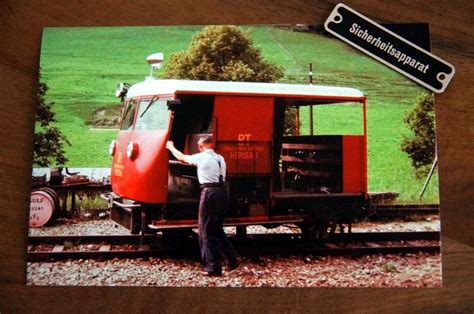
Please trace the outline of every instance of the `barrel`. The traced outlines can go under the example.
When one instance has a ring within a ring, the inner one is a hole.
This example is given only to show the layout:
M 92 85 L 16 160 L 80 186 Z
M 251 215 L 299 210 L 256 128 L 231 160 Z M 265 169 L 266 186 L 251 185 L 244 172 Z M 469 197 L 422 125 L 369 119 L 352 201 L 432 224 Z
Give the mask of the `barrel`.
M 56 217 L 55 213 L 57 213 L 59 208 L 59 198 L 56 192 L 49 188 L 43 188 L 31 191 L 30 203 L 30 207 L 29 226 L 33 228 L 41 227 Z

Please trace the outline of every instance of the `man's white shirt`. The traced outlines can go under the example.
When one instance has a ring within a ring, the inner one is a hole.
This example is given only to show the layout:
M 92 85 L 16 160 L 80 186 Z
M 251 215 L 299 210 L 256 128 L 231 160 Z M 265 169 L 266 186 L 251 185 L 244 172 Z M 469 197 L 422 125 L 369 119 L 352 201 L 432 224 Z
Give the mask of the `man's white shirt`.
M 186 156 L 185 161 L 190 164 L 197 166 L 197 170 L 198 180 L 200 184 L 211 183 L 219 183 L 219 176 L 221 173 L 225 182 L 226 170 L 226 164 L 224 158 L 220 155 L 216 153 L 211 149 L 207 149 L 202 152 L 195 154 Z M 220 161 L 220 167 L 218 166 Z

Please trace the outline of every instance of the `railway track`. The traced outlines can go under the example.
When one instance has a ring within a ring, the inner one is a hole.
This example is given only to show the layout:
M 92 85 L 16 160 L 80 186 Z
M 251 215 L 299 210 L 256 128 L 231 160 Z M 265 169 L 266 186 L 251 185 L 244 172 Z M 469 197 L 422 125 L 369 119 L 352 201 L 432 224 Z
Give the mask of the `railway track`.
M 439 204 L 384 204 L 382 205 L 374 205 L 364 211 L 364 216 L 373 219 L 395 218 L 406 217 L 417 215 L 418 216 L 439 215 Z
M 350 255 L 354 256 L 378 254 L 404 254 L 424 252 L 429 253 L 440 253 L 439 243 L 440 237 L 438 232 L 379 232 L 375 233 L 364 233 L 336 234 L 322 243 L 316 243 L 305 238 L 300 234 L 252 234 L 245 238 L 230 238 L 242 256 L 257 257 L 263 255 L 276 255 L 280 256 L 295 255 L 326 255 L 333 256 Z M 143 238 L 136 235 L 126 235 L 124 236 L 43 236 L 29 237 L 28 244 L 27 260 L 31 262 L 46 261 L 55 261 L 71 259 L 102 259 L 125 258 L 140 258 L 178 256 L 197 257 L 199 252 L 196 237 L 189 237 L 181 239 L 179 243 L 175 239 L 171 241 L 159 236 L 147 236 Z

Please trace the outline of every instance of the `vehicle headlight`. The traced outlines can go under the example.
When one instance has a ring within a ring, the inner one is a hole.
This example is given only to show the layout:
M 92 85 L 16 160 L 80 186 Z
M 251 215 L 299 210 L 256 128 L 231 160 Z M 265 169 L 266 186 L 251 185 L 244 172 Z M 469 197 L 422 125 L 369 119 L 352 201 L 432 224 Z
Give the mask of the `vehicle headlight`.
M 138 144 L 133 142 L 130 142 L 127 147 L 127 148 L 126 152 L 129 159 L 133 159 L 137 156 L 138 150 Z
M 111 141 L 111 142 L 109 146 L 109 153 L 112 157 L 115 153 L 116 145 L 116 141 L 115 140 Z

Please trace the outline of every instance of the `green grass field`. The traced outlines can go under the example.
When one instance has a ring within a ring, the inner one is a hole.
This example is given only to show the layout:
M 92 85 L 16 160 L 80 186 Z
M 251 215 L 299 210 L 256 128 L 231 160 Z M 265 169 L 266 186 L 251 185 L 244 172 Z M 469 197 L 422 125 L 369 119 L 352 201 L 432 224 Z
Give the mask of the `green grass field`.
M 43 33 L 41 56 L 42 79 L 49 85 L 47 100 L 53 101 L 58 125 L 73 145 L 67 148 L 68 166 L 85 167 L 109 167 L 111 159 L 107 152 L 110 141 L 115 138 L 117 131 L 94 128 L 87 123 L 96 110 L 103 108 L 118 108 L 119 102 L 114 96 L 116 84 L 121 81 L 135 83 L 143 80 L 149 73 L 149 67 L 145 60 L 148 55 L 157 52 L 163 52 L 167 56 L 173 52 L 186 50 L 194 33 L 202 27 L 190 27 L 46 28 Z M 402 135 L 410 133 L 403 123 L 403 114 L 414 105 L 416 99 L 425 89 L 374 60 L 356 51 L 341 41 L 312 33 L 293 32 L 285 29 L 270 27 L 251 27 L 254 45 L 260 48 L 264 57 L 271 62 L 284 66 L 286 75 L 280 82 L 307 83 L 307 67 L 309 62 L 313 62 L 314 84 L 355 87 L 363 91 L 368 98 L 369 170 L 369 191 L 396 191 L 401 193 L 400 201 L 414 201 L 424 182 L 413 178 L 408 157 L 398 149 Z M 323 106 L 315 110 L 316 133 L 329 134 L 334 126 L 343 131 L 353 131 L 349 126 L 360 117 L 360 109 Z M 436 177 L 431 181 L 424 202 L 438 202 L 438 182 Z M 303 122 L 308 121 L 308 111 L 303 109 L 300 116 Z M 308 125 L 303 123 L 302 132 L 308 132 Z M 162 71 L 155 72 L 159 78 Z

